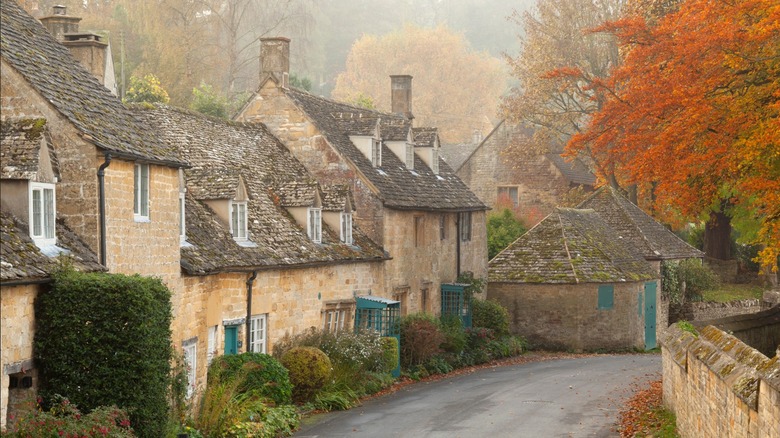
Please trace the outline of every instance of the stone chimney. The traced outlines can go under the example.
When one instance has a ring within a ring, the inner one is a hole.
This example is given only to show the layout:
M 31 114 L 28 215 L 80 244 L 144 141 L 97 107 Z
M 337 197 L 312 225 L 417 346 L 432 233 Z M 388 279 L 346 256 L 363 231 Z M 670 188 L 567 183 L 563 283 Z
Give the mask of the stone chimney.
M 263 81 L 269 74 L 273 74 L 281 83 L 280 85 L 284 88 L 288 87 L 289 65 L 289 51 L 290 39 L 283 37 L 271 37 L 269 38 L 261 38 L 260 67 L 260 80 Z
M 472 143 L 475 144 L 479 144 L 483 141 L 483 136 L 480 130 L 476 129 L 474 129 L 472 135 Z
M 404 116 L 410 120 L 413 119 L 412 110 L 412 76 L 408 75 L 391 75 L 391 112 L 395 114 L 399 114 Z
M 70 50 L 71 54 L 91 73 L 116 96 L 116 82 L 114 77 L 113 62 L 107 43 L 103 42 L 100 35 L 90 32 L 79 32 L 80 17 L 68 16 L 66 12 L 66 6 L 53 6 L 53 15 L 39 19 L 54 37 Z

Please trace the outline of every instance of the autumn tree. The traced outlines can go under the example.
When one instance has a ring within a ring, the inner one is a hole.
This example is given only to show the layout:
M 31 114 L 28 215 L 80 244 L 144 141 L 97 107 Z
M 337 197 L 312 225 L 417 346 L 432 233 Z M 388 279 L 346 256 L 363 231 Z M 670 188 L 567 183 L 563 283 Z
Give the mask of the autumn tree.
M 535 153 L 559 151 L 571 136 L 579 132 L 586 126 L 590 116 L 600 109 L 603 99 L 597 87 L 621 61 L 616 38 L 609 34 L 588 32 L 606 21 L 619 19 L 624 0 L 546 0 L 538 2 L 535 9 L 521 14 L 516 12 L 511 18 L 524 30 L 519 56 L 513 58 L 507 57 L 513 76 L 519 82 L 502 102 L 502 108 L 511 122 L 529 125 L 536 128 L 533 136 L 517 145 L 517 149 Z M 603 168 L 601 174 L 610 178 L 615 169 Z M 595 166 L 602 166 L 601 162 L 595 162 Z
M 412 113 L 418 126 L 437 126 L 442 139 L 447 142 L 465 141 L 470 138 L 474 128 L 481 126 L 485 117 L 493 117 L 496 113 L 499 97 L 505 90 L 507 78 L 499 60 L 486 54 L 473 51 L 463 37 L 442 26 L 434 28 L 423 28 L 407 25 L 401 29 L 383 36 L 365 35 L 353 45 L 347 60 L 346 71 L 337 77 L 336 86 L 332 94 L 334 98 L 347 102 L 369 101 L 381 110 L 390 110 L 390 74 L 406 74 L 414 76 Z
M 744 238 L 765 245 L 759 256 L 763 266 L 776 265 L 780 247 L 780 4 L 774 0 L 689 0 L 651 24 L 636 15 L 602 27 L 618 36 L 626 54 L 624 62 L 603 86 L 605 102 L 589 123 L 587 130 L 573 137 L 569 147 L 572 152 L 587 150 L 609 165 L 621 168 L 624 182 L 639 184 L 654 204 L 657 214 L 667 218 L 677 217 L 684 220 L 714 217 L 718 221 L 731 221 Z

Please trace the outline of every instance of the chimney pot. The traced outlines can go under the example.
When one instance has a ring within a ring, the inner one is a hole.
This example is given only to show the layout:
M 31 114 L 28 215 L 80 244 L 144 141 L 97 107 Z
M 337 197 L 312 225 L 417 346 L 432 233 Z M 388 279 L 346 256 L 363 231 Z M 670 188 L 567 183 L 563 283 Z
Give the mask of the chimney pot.
M 288 86 L 289 66 L 289 51 L 290 39 L 285 37 L 270 37 L 268 38 L 261 38 L 260 69 L 261 80 L 268 74 L 273 74 L 276 78 L 282 82 L 281 85 L 284 89 Z
M 412 110 L 412 75 L 391 75 L 391 112 L 395 114 L 399 114 L 404 116 L 409 119 L 413 119 Z
M 53 14 L 56 15 L 67 15 L 66 10 L 67 12 L 67 7 L 63 5 L 56 5 L 54 6 L 53 7 Z

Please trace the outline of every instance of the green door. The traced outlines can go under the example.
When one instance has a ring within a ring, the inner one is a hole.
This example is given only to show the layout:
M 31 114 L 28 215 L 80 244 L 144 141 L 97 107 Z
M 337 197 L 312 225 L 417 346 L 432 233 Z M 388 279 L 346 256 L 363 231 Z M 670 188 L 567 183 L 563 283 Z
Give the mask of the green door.
M 644 287 L 645 291 L 644 301 L 645 319 L 645 345 L 646 351 L 657 347 L 656 339 L 656 292 L 657 282 L 647 282 Z
M 225 355 L 238 354 L 238 326 L 224 326 L 225 333 L 224 352 Z

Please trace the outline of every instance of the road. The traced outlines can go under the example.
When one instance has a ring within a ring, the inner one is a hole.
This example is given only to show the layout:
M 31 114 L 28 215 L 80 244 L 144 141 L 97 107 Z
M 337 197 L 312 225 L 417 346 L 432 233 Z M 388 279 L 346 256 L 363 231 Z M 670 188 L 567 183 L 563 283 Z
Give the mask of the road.
M 659 379 L 661 374 L 660 355 L 640 354 L 635 355 L 605 355 L 529 363 L 484 369 L 472 373 L 427 383 L 413 384 L 390 395 L 366 401 L 362 406 L 347 411 L 328 413 L 307 420 L 295 436 L 300 438 L 329 437 L 486 437 L 494 438 L 509 437 L 618 437 L 615 427 L 622 404 L 632 393 L 634 385 Z

